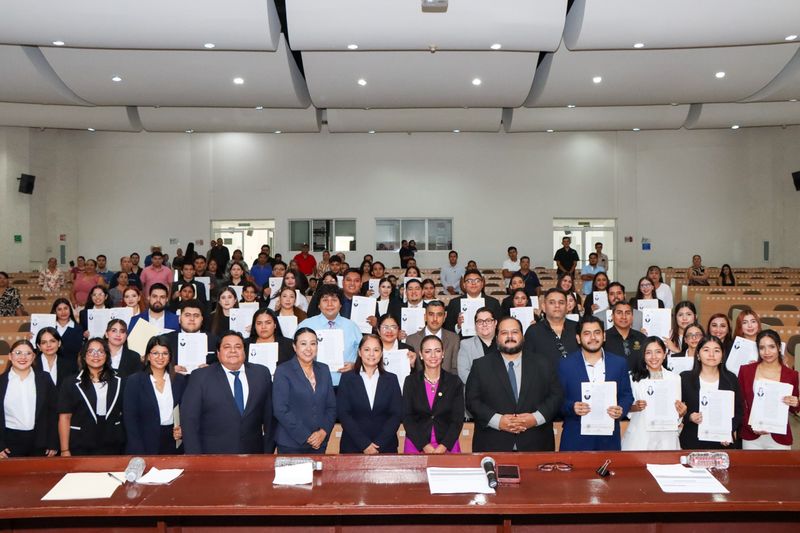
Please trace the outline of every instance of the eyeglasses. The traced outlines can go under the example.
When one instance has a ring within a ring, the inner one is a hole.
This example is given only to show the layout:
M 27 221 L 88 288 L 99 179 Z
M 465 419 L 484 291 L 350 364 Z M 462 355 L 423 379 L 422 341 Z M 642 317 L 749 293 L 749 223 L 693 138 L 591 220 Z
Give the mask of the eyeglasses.
M 11 353 L 15 356 L 18 357 L 22 356 L 33 357 L 33 353 L 29 351 L 16 350 Z
M 687 334 L 686 337 L 687 339 L 691 339 L 702 338 L 704 334 L 700 333 L 689 333 L 691 334 Z
M 86 352 L 87 355 L 94 356 L 101 355 L 105 355 L 106 353 L 104 349 L 88 349 Z
M 491 325 L 495 323 L 495 319 L 475 319 L 475 324 L 479 326 L 487 326 Z
M 396 325 L 382 325 L 380 329 L 384 331 L 394 331 L 399 329 L 400 328 Z
M 573 469 L 573 465 L 571 464 L 560 462 L 555 462 L 551 463 L 547 463 L 539 464 L 537 468 L 541 471 L 546 472 L 551 472 L 555 470 L 562 472 L 568 472 Z
M 479 278 L 468 278 L 470 279 L 465 279 L 464 282 L 466 284 L 477 284 L 482 282 L 483 280 Z
M 164 357 L 168 357 L 170 356 L 169 352 L 150 352 L 150 356 L 153 357 L 161 358 Z

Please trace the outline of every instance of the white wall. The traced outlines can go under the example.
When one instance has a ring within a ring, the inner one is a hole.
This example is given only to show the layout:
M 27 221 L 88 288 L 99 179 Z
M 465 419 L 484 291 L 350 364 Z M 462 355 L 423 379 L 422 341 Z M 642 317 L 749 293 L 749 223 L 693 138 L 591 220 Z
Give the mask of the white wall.
M 13 271 L 30 269 L 29 260 L 31 247 L 30 230 L 30 215 L 31 197 L 18 192 L 20 173 L 30 173 L 29 162 L 29 130 L 25 128 L 0 128 L 0 259 L 0 270 Z M 22 243 L 14 242 L 14 235 L 22 235 Z M 37 188 L 41 185 L 36 183 Z
M 31 221 L 31 260 L 42 260 L 48 246 L 56 248 L 58 233 L 68 233 L 69 255 L 107 253 L 112 265 L 120 255 L 160 242 L 172 254 L 168 238 L 209 240 L 210 219 L 276 219 L 276 251 L 286 253 L 289 217 L 357 218 L 358 251 L 347 256 L 354 265 L 368 251 L 391 266 L 397 264 L 397 255 L 373 251 L 375 217 L 454 217 L 454 244 L 463 259 L 472 258 L 485 266 L 499 266 L 509 244 L 514 244 L 537 265 L 551 265 L 553 217 L 617 218 L 620 279 L 631 286 L 648 264 L 687 266 L 693 253 L 702 253 L 706 264 L 798 266 L 800 257 L 795 231 L 800 225 L 800 195 L 792 187 L 790 171 L 800 169 L 800 128 L 758 128 L 735 130 L 530 134 L 285 134 L 281 135 L 227 134 L 143 134 L 31 131 L 30 160 L 38 181 L 34 200 L 43 204 Z M 445 252 L 422 252 L 419 264 L 433 267 L 445 262 Z M 769 264 L 761 261 L 762 240 L 771 240 L 772 254 Z M 641 237 L 652 239 L 653 251 L 641 251 Z M 625 234 L 635 237 L 632 244 L 622 242 Z

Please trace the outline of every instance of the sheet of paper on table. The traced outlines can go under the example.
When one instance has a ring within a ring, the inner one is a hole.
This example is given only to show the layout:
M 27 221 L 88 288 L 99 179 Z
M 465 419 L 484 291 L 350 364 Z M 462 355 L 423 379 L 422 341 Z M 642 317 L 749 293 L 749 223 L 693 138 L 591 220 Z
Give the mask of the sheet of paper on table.
M 671 464 L 667 465 L 657 464 L 647 464 L 647 470 L 651 473 L 662 490 L 666 493 L 730 493 L 707 469 L 699 468 L 687 468 L 680 464 Z
M 110 498 L 118 487 L 123 484 L 124 472 L 115 472 L 111 473 L 114 477 L 110 476 L 108 472 L 95 472 L 93 473 L 68 473 L 46 494 L 42 497 L 42 501 L 57 500 L 71 500 L 104 499 Z
M 495 490 L 489 487 L 486 474 L 483 468 L 452 468 L 430 467 L 426 469 L 431 494 L 495 494 Z

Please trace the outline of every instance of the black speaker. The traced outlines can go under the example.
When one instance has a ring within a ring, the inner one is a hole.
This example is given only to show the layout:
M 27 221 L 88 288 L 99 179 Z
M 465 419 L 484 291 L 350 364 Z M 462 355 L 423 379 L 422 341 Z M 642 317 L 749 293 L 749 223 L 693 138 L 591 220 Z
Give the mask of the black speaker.
M 19 179 L 19 192 L 25 194 L 32 194 L 34 189 L 35 182 L 36 176 L 22 173 Z
M 792 173 L 793 180 L 796 191 L 800 191 L 800 171 L 796 171 Z

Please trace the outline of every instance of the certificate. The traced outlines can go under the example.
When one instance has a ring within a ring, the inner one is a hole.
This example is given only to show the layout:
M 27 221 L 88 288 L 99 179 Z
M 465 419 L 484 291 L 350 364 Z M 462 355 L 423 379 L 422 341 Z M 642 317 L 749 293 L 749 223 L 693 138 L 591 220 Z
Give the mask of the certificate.
M 408 335 L 413 334 L 423 329 L 425 325 L 425 310 L 422 306 L 418 308 L 401 308 L 401 323 L 400 328 Z
M 210 300 L 210 277 L 195 277 L 194 280 L 202 284 L 205 288 L 205 290 L 206 300 Z
M 31 315 L 30 326 L 30 330 L 34 344 L 37 335 L 40 330 L 46 327 L 56 328 L 56 314 L 47 314 L 33 313 Z
M 160 334 L 160 329 L 141 317 L 136 323 L 133 329 L 129 333 L 127 339 L 128 347 L 132 350 L 141 354 L 146 354 L 146 347 L 150 339 Z
M 523 335 L 524 335 L 534 318 L 534 307 L 519 307 L 515 308 L 510 308 L 510 316 L 516 318 L 521 322 L 522 326 Z
M 640 387 L 644 394 L 641 399 L 648 403 L 643 412 L 645 419 L 647 431 L 677 431 L 679 423 L 677 411 L 674 404 L 678 399 L 680 391 L 680 381 L 657 380 L 645 379 L 640 382 Z
M 278 356 L 278 343 L 274 342 L 269 343 L 251 343 L 250 345 L 248 354 L 250 363 L 258 364 L 267 367 L 270 371 L 271 376 L 274 376 L 277 364 Z
M 339 288 L 343 288 L 343 281 L 344 277 L 339 275 L 337 275 L 337 283 L 339 287 Z
M 590 405 L 590 412 L 581 417 L 581 435 L 602 435 L 606 436 L 613 435 L 615 424 L 615 420 L 608 414 L 607 409 L 616 405 L 616 381 L 606 381 L 604 382 L 587 382 L 581 383 L 581 401 Z
M 748 424 L 756 431 L 764 431 L 781 435 L 785 435 L 787 430 L 789 406 L 782 401 L 784 397 L 792 395 L 792 384 L 766 380 L 755 380 L 753 384 L 753 401 Z
M 739 369 L 742 365 L 754 362 L 758 357 L 758 350 L 755 342 L 737 336 L 734 340 L 726 364 L 726 368 L 738 376 Z
M 701 391 L 700 390 L 700 412 L 702 416 L 702 421 L 698 426 L 698 440 L 721 443 L 721 442 L 732 442 L 732 419 L 734 415 L 734 406 L 735 396 L 733 391 L 721 390 Z
M 87 328 L 90 338 L 99 337 L 104 337 L 108 323 L 110 320 L 110 309 L 87 309 L 87 321 L 88 323 Z
M 376 304 L 376 299 L 371 297 L 353 296 L 350 319 L 358 326 L 362 333 L 371 333 L 373 328 L 371 324 L 366 320 L 370 317 L 375 316 Z
M 206 363 L 206 358 L 208 351 L 207 335 L 204 333 L 188 333 L 180 332 L 178 336 L 178 351 L 177 364 L 186 368 L 188 373 L 190 373 L 201 365 Z
M 638 299 L 637 304 L 638 310 L 651 309 L 658 309 L 658 299 Z
M 242 298 L 243 286 L 229 285 L 228 288 L 234 291 L 236 295 L 237 302 L 241 300 Z
M 129 327 L 133 314 L 133 309 L 128 307 L 117 307 L 109 309 L 109 320 L 118 319 L 123 320 Z
M 269 287 L 271 291 L 270 297 L 273 298 L 278 296 L 278 293 L 283 283 L 283 277 L 269 277 Z
M 292 339 L 297 328 L 298 324 L 298 320 L 296 316 L 280 316 L 279 314 L 278 319 L 283 337 L 288 339 Z
M 251 328 L 253 316 L 257 310 L 257 308 L 247 307 L 240 307 L 238 308 L 233 308 L 229 310 L 229 326 L 231 330 L 239 332 L 245 337 L 249 336 Z
M 475 325 L 475 315 L 478 309 L 485 306 L 485 299 L 483 298 L 470 299 L 465 297 L 461 299 L 460 308 L 464 318 L 461 328 L 461 333 L 463 337 L 473 336 L 476 334 Z
M 648 336 L 656 336 L 663 339 L 669 337 L 671 328 L 671 309 L 648 308 L 642 309 L 642 329 L 646 330 Z
M 598 310 L 609 309 L 608 293 L 605 291 L 593 291 L 593 304 L 598 306 Z
M 318 343 L 317 361 L 328 365 L 331 372 L 335 372 L 344 366 L 344 338 L 343 331 L 339 329 L 324 329 L 316 332 Z
M 565 319 L 573 321 L 576 322 L 580 322 L 580 315 L 575 313 L 572 313 L 565 315 Z
M 670 370 L 675 374 L 679 374 L 686 371 L 691 371 L 693 368 L 695 359 L 692 357 L 674 357 L 670 356 L 667 360 L 667 365 Z
M 612 310 L 609 309 L 605 311 L 605 330 L 609 329 L 614 326 L 613 325 L 613 314 Z M 602 313 L 602 310 L 598 312 Z
M 368 280 L 368 290 L 372 291 L 374 296 L 377 298 L 379 294 L 379 288 L 381 280 L 382 279 L 374 279 L 372 278 Z
M 383 352 L 383 359 L 384 367 L 387 371 L 396 375 L 401 388 L 402 388 L 406 378 L 410 373 L 410 366 L 408 358 L 408 349 L 402 349 L 400 350 L 388 350 Z

